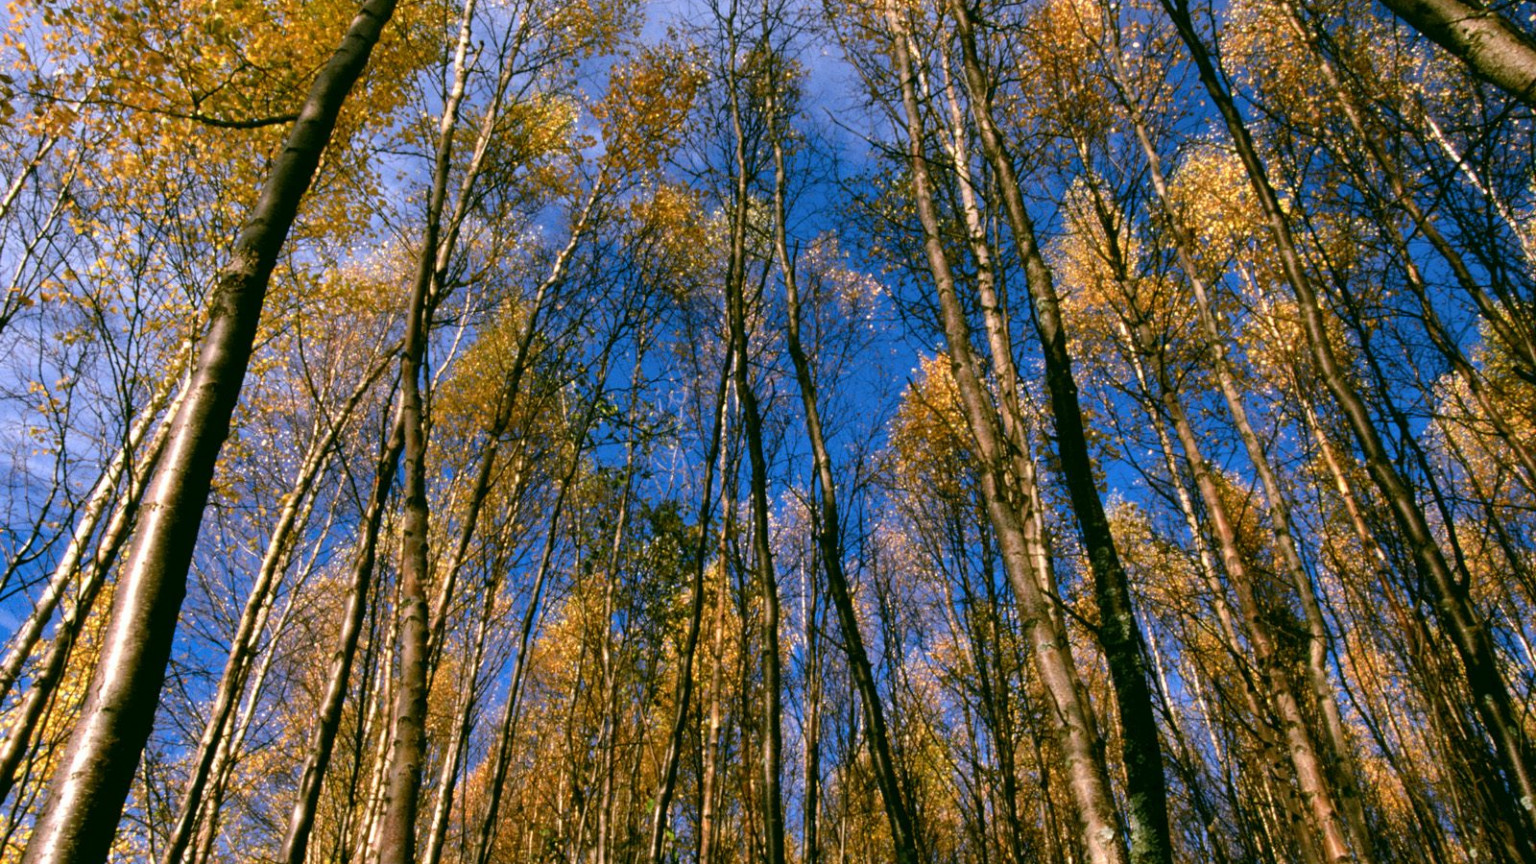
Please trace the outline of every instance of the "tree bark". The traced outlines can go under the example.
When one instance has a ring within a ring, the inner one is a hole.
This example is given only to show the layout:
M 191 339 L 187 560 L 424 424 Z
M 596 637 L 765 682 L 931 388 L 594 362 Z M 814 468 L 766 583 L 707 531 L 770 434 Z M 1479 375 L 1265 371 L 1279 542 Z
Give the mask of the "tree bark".
M 372 852 L 381 864 L 413 864 L 416 854 L 416 826 L 422 767 L 427 755 L 425 734 L 431 642 L 426 586 L 430 577 L 428 557 L 427 430 L 422 378 L 440 268 L 454 251 L 441 240 L 455 135 L 470 69 L 467 60 L 476 0 L 465 0 L 452 65 L 452 78 L 438 129 L 431 186 L 409 307 L 401 363 L 401 416 L 404 433 L 403 523 L 400 538 L 400 633 L 399 678 L 394 709 L 385 793 L 385 809 Z
M 714 661 L 711 671 L 709 709 L 709 720 L 704 733 L 700 790 L 699 834 L 696 860 L 698 864 L 713 864 L 718 831 L 717 802 L 719 795 L 719 764 L 722 750 L 723 700 L 722 696 L 725 660 L 723 653 L 729 595 L 731 590 L 726 567 L 726 538 L 732 534 L 733 524 L 732 511 L 727 507 L 723 515 L 718 557 L 721 580 L 716 592 L 711 655 Z M 732 475 L 726 466 L 721 465 L 722 480 Z M 732 496 L 722 489 L 722 497 L 729 501 Z M 721 458 L 723 463 L 729 461 L 723 452 Z M 722 416 L 726 410 L 722 399 Z M 722 374 L 729 374 L 728 365 Z
M 821 864 L 820 821 L 821 801 L 821 735 L 823 690 L 823 652 L 819 635 L 820 616 L 818 608 L 819 592 L 810 577 L 802 580 L 803 593 L 805 696 L 803 735 L 802 861 L 806 864 Z
M 1248 640 L 1271 707 L 1282 730 L 1291 767 L 1308 810 L 1311 831 L 1297 838 L 1304 844 L 1317 843 L 1326 862 L 1370 861 L 1370 847 L 1352 852 L 1341 813 L 1300 702 L 1291 683 L 1267 614 L 1255 592 L 1253 578 L 1240 547 L 1237 529 L 1195 433 L 1144 319 L 1139 326 L 1128 327 L 1135 350 L 1151 365 L 1163 408 L 1173 426 L 1205 508 L 1208 524 L 1220 550 L 1224 568 L 1231 583 L 1248 626 Z
M 904 110 L 908 167 L 911 172 L 912 196 L 923 231 L 925 256 L 939 295 L 950 365 L 972 438 L 976 444 L 983 498 L 1007 573 L 1020 607 L 1020 617 L 1035 654 L 1042 681 L 1052 701 L 1052 713 L 1078 813 L 1083 847 L 1090 864 L 1126 864 L 1127 855 L 1102 755 L 1102 741 L 1066 639 L 1051 605 L 1054 595 L 1047 550 L 1032 511 L 1021 516 L 1014 508 L 1034 508 L 1027 488 L 1009 498 L 1013 485 L 1032 486 L 1033 473 L 1018 477 L 1009 471 L 1019 464 L 1028 469 L 1028 458 L 1013 459 L 1001 437 L 996 414 L 976 371 L 979 367 L 972 346 L 970 329 L 957 295 L 954 278 L 939 230 L 939 219 L 933 196 L 906 24 L 889 6 L 886 13 L 893 33 L 892 51 Z
M 749 487 L 753 568 L 762 594 L 762 688 L 761 795 L 764 825 L 764 853 L 766 864 L 786 864 L 782 785 L 782 683 L 779 635 L 779 597 L 769 534 L 768 469 L 763 443 L 762 414 L 752 381 L 750 343 L 747 330 L 747 256 L 746 241 L 749 201 L 746 133 L 741 102 L 743 82 L 736 64 L 737 35 L 733 16 L 725 26 L 730 27 L 731 65 L 727 73 L 728 98 L 733 141 L 733 164 L 729 258 L 726 285 L 729 335 L 735 355 L 734 372 L 736 393 L 740 403 L 750 465 Z
M 1383 4 L 1409 25 L 1465 63 L 1475 76 L 1498 87 L 1528 107 L 1536 108 L 1536 42 L 1498 12 L 1479 3 L 1471 3 L 1460 0 L 1380 0 Z
M 1250 420 L 1227 350 L 1226 339 L 1194 257 L 1195 240 L 1168 209 L 1168 187 L 1162 165 L 1139 106 L 1126 103 L 1124 108 L 1147 163 L 1149 179 L 1164 209 L 1163 220 L 1172 236 L 1175 255 L 1189 283 L 1219 389 L 1245 451 L 1260 480 L 1278 554 L 1277 563 L 1294 587 L 1307 627 L 1306 679 L 1312 700 L 1322 719 L 1322 764 L 1333 779 L 1353 847 L 1360 856 L 1371 856 L 1373 835 L 1367 826 L 1356 777 L 1356 759 L 1342 720 L 1335 690 L 1328 673 L 1329 632 L 1310 576 L 1304 566 L 1297 544 L 1298 531 L 1291 515 L 1290 501 Z M 1117 63 L 1114 70 L 1126 93 L 1124 67 Z
M 1313 31 L 1302 18 L 1292 0 L 1280 3 L 1291 31 L 1308 46 L 1357 142 L 1379 167 L 1392 195 L 1375 195 L 1376 222 L 1403 262 L 1403 277 L 1417 301 L 1429 340 L 1467 387 L 1471 397 L 1493 428 L 1497 438 L 1508 448 L 1524 473 L 1517 476 L 1528 492 L 1536 492 L 1536 448 L 1515 431 L 1483 385 L 1483 376 L 1474 368 L 1433 305 L 1430 288 L 1414 259 L 1410 243 L 1390 211 L 1400 209 L 1446 263 L 1459 286 L 1471 297 L 1486 322 L 1510 350 L 1519 376 L 1536 375 L 1536 333 L 1507 316 L 1508 309 L 1499 309 L 1472 274 L 1460 252 L 1449 243 L 1409 189 L 1399 163 L 1366 126 L 1366 116 L 1354 92 L 1346 84 Z M 1334 135 L 1325 133 L 1325 139 L 1337 149 L 1340 161 L 1359 177 L 1362 190 L 1374 186 L 1367 172 L 1363 171 Z

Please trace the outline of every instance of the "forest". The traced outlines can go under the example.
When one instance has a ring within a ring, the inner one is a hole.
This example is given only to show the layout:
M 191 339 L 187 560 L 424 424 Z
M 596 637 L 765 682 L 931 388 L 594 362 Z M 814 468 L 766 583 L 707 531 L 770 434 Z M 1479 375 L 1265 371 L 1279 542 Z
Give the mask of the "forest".
M 1536 864 L 1536 3 L 1529 0 L 9 0 L 0 71 L 0 864 L 319 864 L 1034 864 Z

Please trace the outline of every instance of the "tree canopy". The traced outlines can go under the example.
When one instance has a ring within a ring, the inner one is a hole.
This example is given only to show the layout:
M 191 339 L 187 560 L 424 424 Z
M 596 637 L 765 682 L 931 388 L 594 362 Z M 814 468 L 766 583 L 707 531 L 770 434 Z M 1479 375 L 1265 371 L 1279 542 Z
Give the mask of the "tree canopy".
M 1511 0 L 880 0 L 13 0 L 0 58 L 0 675 L 0 862 L 764 864 L 1175 864 L 1536 864 L 1536 10 Z

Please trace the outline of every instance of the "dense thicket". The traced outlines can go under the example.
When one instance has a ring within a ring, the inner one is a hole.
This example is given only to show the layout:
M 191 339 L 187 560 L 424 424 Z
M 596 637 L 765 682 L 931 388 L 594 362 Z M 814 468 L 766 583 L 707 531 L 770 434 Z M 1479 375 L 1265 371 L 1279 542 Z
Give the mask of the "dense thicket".
M 16 0 L 0 60 L 0 635 L 0 861 L 55 862 L 784 862 L 1536 864 L 1536 9 L 1503 0 L 1201 0 L 823 0 L 583 0 Z

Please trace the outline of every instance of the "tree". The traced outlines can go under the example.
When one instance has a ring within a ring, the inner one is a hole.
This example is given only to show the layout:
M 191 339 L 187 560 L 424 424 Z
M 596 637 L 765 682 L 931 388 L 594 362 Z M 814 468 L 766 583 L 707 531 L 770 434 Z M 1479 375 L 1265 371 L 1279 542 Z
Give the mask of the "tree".
M 158 468 L 149 491 L 149 517 L 140 528 L 125 563 L 126 574 L 115 593 L 112 624 L 86 705 L 23 859 L 30 862 L 104 860 L 139 757 L 150 730 L 185 588 L 185 579 L 214 468 L 244 376 L 272 269 L 333 129 L 339 110 L 395 8 L 393 0 L 378 0 L 361 8 L 333 59 L 321 71 L 236 245 L 234 260 L 221 271 L 216 306 L 189 383 L 191 393 L 178 410 L 167 447 L 170 455 Z

